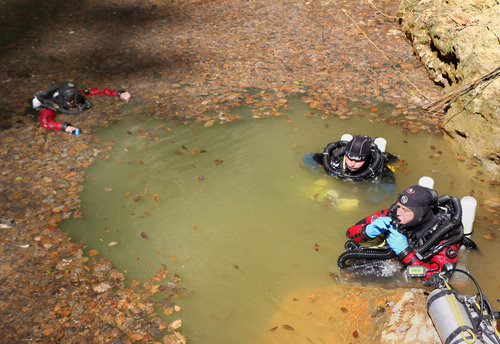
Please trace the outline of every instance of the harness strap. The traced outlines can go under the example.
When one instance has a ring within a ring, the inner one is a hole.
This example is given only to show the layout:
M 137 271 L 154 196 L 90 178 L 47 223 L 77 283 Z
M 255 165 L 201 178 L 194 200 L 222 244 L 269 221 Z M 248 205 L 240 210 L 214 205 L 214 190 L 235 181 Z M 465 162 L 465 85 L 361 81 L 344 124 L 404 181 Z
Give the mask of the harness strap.
M 474 331 L 471 327 L 467 326 L 464 325 L 459 327 L 452 332 L 450 334 L 446 339 L 444 343 L 445 344 L 450 344 L 460 333 L 465 332 L 472 332 L 474 335 Z M 470 339 L 474 339 L 474 336 L 472 334 L 471 336 L 472 338 Z M 473 343 L 475 342 L 475 339 L 474 342 L 470 342 Z

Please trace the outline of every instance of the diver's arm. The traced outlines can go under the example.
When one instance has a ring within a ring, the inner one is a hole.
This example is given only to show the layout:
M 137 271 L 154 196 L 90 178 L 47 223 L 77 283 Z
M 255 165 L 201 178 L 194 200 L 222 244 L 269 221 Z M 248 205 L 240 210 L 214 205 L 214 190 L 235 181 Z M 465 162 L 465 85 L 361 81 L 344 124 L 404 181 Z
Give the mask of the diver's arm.
M 63 131 L 73 133 L 79 128 L 73 126 L 68 122 L 60 122 L 55 120 L 56 112 L 50 109 L 44 108 L 40 111 L 40 122 L 43 127 L 49 130 Z
M 374 239 L 367 235 L 366 230 L 366 226 L 376 219 L 380 217 L 388 216 L 389 208 L 384 210 L 380 211 L 369 216 L 350 227 L 347 231 L 347 237 L 357 242 L 361 242 Z
M 63 123 L 55 120 L 56 112 L 50 109 L 44 108 L 43 107 L 40 111 L 40 124 L 45 128 L 49 130 L 56 130 L 60 131 L 65 129 L 62 129 Z
M 129 92 L 122 90 L 112 90 L 108 88 L 105 88 L 101 90 L 98 88 L 92 88 L 81 92 L 85 96 L 104 95 L 115 96 L 125 101 L 129 100 L 131 96 Z

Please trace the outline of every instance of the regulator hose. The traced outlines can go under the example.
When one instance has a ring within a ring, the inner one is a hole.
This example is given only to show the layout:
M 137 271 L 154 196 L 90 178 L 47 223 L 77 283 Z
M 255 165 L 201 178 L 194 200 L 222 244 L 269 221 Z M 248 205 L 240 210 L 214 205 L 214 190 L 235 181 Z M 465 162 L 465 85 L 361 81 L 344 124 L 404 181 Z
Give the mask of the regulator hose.
M 340 171 L 332 169 L 330 162 L 332 155 L 332 151 L 343 146 L 346 146 L 348 142 L 346 141 L 339 141 L 337 142 L 329 143 L 324 150 L 322 154 L 322 164 L 325 170 L 325 172 L 331 175 L 338 175 Z
M 375 247 L 370 248 L 362 246 L 352 240 L 350 240 L 345 243 L 346 252 L 343 253 L 338 257 L 337 264 L 341 269 L 349 269 L 358 268 L 372 264 L 376 261 L 381 261 L 390 259 L 395 256 L 394 252 L 392 250 L 389 246 L 385 246 L 374 248 Z M 350 259 L 353 261 L 349 263 Z M 370 262 L 366 262 L 367 259 Z
M 41 107 L 49 109 L 57 113 L 61 113 L 71 115 L 76 115 L 80 114 L 87 109 L 91 108 L 92 104 L 89 99 L 83 96 L 85 104 L 77 104 L 77 108 L 73 110 L 66 109 L 56 102 L 52 100 L 50 96 L 57 90 L 55 88 L 45 92 L 39 92 L 34 96 L 41 102 Z
M 423 260 L 427 259 L 435 253 L 436 249 L 429 251 L 439 241 L 444 239 L 446 234 L 454 229 L 456 233 L 452 233 L 452 237 L 446 240 L 443 244 L 448 240 L 447 244 L 456 243 L 462 240 L 464 236 L 463 231 L 460 226 L 461 223 L 462 209 L 458 198 L 447 195 L 444 195 L 438 198 L 437 204 L 438 206 L 443 205 L 446 203 L 450 203 L 452 207 L 452 216 L 448 223 L 434 232 L 431 236 L 422 246 L 414 249 L 418 259 Z M 439 247 L 443 245 L 438 245 Z

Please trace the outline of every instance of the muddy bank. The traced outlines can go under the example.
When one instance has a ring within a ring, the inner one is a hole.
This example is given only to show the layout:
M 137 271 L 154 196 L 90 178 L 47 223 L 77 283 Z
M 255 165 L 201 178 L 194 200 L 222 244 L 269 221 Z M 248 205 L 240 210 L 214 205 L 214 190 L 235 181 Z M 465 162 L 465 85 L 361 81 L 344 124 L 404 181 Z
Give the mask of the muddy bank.
M 0 175 L 1 256 L 0 297 L 1 316 L 0 337 L 8 342 L 49 342 L 72 343 L 83 342 L 116 343 L 162 341 L 166 343 L 184 341 L 176 314 L 176 297 L 183 296 L 182 280 L 159 262 L 157 275 L 149 281 L 129 281 L 106 260 L 93 251 L 84 254 L 82 245 L 74 242 L 57 227 L 64 217 L 79 216 L 79 194 L 87 166 L 97 159 L 107 159 L 106 151 L 113 148 L 113 142 L 103 142 L 91 132 L 98 127 L 106 127 L 121 118 L 118 100 L 102 97 L 93 99 L 94 107 L 83 115 L 76 117 L 59 117 L 81 127 L 84 133 L 78 137 L 47 131 L 39 126 L 37 116 L 26 114 L 25 109 L 34 92 L 70 79 L 82 87 L 106 87 L 129 90 L 134 98 L 147 105 L 146 111 L 158 118 L 175 117 L 196 119 L 210 125 L 233 119 L 230 108 L 240 104 L 255 104 L 254 118 L 282 115 L 280 109 L 288 107 L 286 96 L 300 94 L 315 109 L 323 111 L 326 116 L 356 116 L 348 104 L 355 102 L 371 110 L 371 120 L 391 122 L 396 130 L 427 131 L 440 134 L 444 116 L 431 114 L 421 109 L 429 100 L 442 97 L 441 88 L 428 78 L 427 73 L 413 53 L 394 19 L 383 17 L 369 3 L 353 2 L 256 1 L 246 2 L 218 1 L 178 1 L 172 2 L 115 0 L 104 3 L 96 1 L 69 1 L 44 4 L 29 0 L 1 1 L 0 82 L 2 125 L 6 129 L 0 132 L 2 171 Z M 383 0 L 378 6 L 384 13 L 396 13 L 399 2 Z M 157 312 L 175 314 L 169 322 L 159 319 Z M 389 111 L 379 110 L 379 103 L 389 103 L 395 106 Z

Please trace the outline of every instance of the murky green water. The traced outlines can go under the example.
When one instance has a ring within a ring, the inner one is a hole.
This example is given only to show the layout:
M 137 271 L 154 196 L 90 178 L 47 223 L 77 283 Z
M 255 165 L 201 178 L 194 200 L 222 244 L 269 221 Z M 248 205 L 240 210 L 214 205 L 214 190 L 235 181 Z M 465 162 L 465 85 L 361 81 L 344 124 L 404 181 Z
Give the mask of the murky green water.
M 110 258 L 115 265 L 126 271 L 129 278 L 147 278 L 164 262 L 172 275 L 177 272 L 182 278 L 181 284 L 195 295 L 177 300 L 183 311 L 175 315 L 185 321 L 182 330 L 191 343 L 254 343 L 261 333 L 269 329 L 268 321 L 288 292 L 299 288 L 328 286 L 335 282 L 329 276 L 329 272 L 338 273 L 336 259 L 343 250 L 346 228 L 371 213 L 389 206 L 396 198 L 369 200 L 367 186 L 326 178 L 321 171 L 313 171 L 302 163 L 303 154 L 321 151 L 327 143 L 338 140 L 344 133 L 363 133 L 388 139 L 387 151 L 402 157 L 409 164 L 396 172 L 396 192 L 418 182 L 422 175 L 433 176 L 437 192 L 463 197 L 473 191 L 479 202 L 494 198 L 486 183 L 464 173 L 463 163 L 452 155 L 441 138 L 427 133 L 403 134 L 400 128 L 372 121 L 369 116 L 344 120 L 335 118 L 321 119 L 319 114 L 304 117 L 312 109 L 296 100 L 291 111 L 281 118 L 252 119 L 249 110 L 235 109 L 233 113 L 243 115 L 246 119 L 206 128 L 199 124 L 150 120 L 130 108 L 122 121 L 99 133 L 103 140 L 116 142 L 107 160 L 99 160 L 88 169 L 88 177 L 81 195 L 83 218 L 67 220 L 61 225 L 73 237 Z M 476 223 L 473 239 L 481 246 L 481 253 L 469 253 L 463 260 L 482 285 L 484 292 L 492 299 L 498 291 L 500 279 L 493 266 L 499 259 L 496 240 L 485 240 L 481 234 L 491 230 L 491 223 L 485 219 Z M 331 204 L 320 201 L 327 190 L 346 200 Z M 478 217 L 487 217 L 479 207 Z

